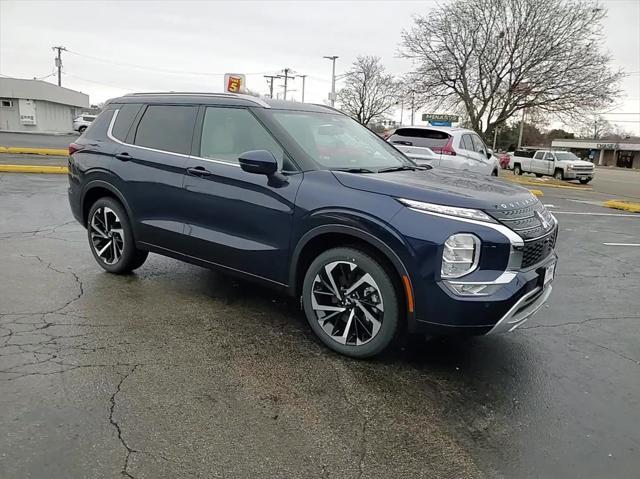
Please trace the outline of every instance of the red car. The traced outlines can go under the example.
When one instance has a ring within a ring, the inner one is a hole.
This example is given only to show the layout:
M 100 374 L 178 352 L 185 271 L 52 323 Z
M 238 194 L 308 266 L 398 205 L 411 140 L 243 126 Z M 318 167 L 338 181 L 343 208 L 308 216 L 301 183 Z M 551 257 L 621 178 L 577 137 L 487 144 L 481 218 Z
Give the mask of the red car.
M 510 156 L 506 153 L 503 153 L 498 156 L 500 167 L 503 169 L 508 169 L 510 160 Z

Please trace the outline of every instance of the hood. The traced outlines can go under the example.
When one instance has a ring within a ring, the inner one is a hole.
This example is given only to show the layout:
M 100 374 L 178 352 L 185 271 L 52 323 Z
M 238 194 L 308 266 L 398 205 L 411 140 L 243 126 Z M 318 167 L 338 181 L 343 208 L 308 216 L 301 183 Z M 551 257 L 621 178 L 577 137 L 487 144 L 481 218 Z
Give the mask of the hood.
M 404 171 L 375 174 L 357 174 L 345 172 L 332 171 L 339 182 L 346 187 L 396 197 L 452 206 L 489 210 L 493 210 L 504 204 L 530 200 L 534 197 L 528 190 L 498 178 L 475 174 L 467 171 L 444 168 L 435 168 L 427 170 Z
M 594 164 L 588 161 L 580 160 L 560 160 L 562 161 L 570 164 L 573 166 L 592 167 L 595 165 Z

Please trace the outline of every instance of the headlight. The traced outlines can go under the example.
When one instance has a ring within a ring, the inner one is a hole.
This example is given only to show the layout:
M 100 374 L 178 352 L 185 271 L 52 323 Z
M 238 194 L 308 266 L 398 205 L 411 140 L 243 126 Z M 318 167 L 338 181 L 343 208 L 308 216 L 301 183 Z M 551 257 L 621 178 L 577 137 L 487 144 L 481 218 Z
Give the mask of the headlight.
M 476 269 L 479 261 L 480 247 L 480 241 L 475 235 L 463 233 L 451 235 L 445 242 L 443 251 L 441 273 L 441 277 L 447 279 L 454 278 L 458 278 L 470 273 Z
M 410 199 L 398 198 L 401 203 L 419 212 L 433 213 L 464 218 L 487 222 L 496 223 L 494 219 L 482 211 L 474 209 L 442 205 L 411 200 Z

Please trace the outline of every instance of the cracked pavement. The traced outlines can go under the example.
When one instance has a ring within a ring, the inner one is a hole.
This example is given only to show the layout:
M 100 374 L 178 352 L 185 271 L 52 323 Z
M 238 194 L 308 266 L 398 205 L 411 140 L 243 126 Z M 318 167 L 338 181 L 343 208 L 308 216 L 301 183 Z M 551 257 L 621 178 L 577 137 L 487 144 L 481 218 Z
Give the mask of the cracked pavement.
M 602 242 L 631 242 L 640 238 L 640 219 L 557 214 L 561 224 L 557 278 L 549 304 L 518 331 L 504 336 L 410 342 L 372 361 L 352 361 L 329 352 L 313 337 L 296 302 L 244 281 L 152 254 L 134 275 L 113 277 L 94 264 L 83 229 L 71 217 L 66 200 L 66 177 L 50 175 L 0 175 L 0 478 L 337 477 L 341 478 L 396 477 L 452 478 L 469 477 L 636 477 L 640 466 L 640 299 L 640 248 L 604 248 Z M 543 200 L 565 211 L 612 212 L 596 206 L 569 202 L 566 191 L 549 193 Z

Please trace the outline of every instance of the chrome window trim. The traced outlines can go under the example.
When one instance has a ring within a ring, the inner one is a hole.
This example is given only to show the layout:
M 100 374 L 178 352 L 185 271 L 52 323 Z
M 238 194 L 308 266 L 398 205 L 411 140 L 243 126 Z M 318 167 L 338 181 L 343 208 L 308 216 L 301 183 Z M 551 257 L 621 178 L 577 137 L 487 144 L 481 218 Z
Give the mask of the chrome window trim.
M 192 155 L 188 155 L 180 153 L 146 147 L 138 145 L 127 143 L 116 138 L 112 132 L 116 119 L 118 115 L 119 109 L 116 109 L 110 123 L 107 133 L 108 138 L 113 141 L 124 146 L 141 149 L 143 150 L 172 155 L 180 157 L 205 161 L 220 164 L 222 164 L 239 168 L 241 165 L 222 160 L 212 159 Z

